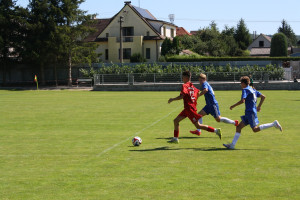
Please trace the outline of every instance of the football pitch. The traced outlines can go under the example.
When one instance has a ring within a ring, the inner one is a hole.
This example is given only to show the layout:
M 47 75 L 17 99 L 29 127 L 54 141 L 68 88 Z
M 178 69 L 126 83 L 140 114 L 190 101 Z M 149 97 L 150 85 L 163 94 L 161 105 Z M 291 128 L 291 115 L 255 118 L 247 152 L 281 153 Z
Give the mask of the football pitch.
M 203 123 L 216 128 L 222 128 L 223 139 L 219 140 L 215 134 L 203 131 L 200 137 L 189 133 L 194 127 L 188 118 L 180 123 L 180 144 L 170 144 L 166 142 L 173 136 L 173 119 L 184 109 L 182 100 L 167 104 L 169 98 L 178 96 L 180 92 L 103 92 L 59 90 L 55 91 L 12 91 L 0 90 L 0 199 L 31 199 L 53 199 L 58 200 L 81 199 L 164 199 L 202 199 L 300 199 L 300 125 L 299 121 L 300 111 L 300 91 L 260 91 L 267 96 L 258 117 L 261 124 L 272 122 L 277 119 L 284 129 L 283 134 L 274 127 L 254 134 L 248 125 L 244 128 L 235 150 L 226 150 L 221 144 L 231 142 L 235 132 L 235 126 L 217 122 L 210 116 L 205 116 Z M 241 91 L 215 91 L 222 116 L 239 120 L 244 111 L 244 105 L 240 105 L 231 111 L 228 107 L 240 100 Z M 130 140 L 135 136 L 140 136 L 143 141 L 142 146 L 134 147 Z M 204 97 L 198 100 L 198 111 L 205 105 Z

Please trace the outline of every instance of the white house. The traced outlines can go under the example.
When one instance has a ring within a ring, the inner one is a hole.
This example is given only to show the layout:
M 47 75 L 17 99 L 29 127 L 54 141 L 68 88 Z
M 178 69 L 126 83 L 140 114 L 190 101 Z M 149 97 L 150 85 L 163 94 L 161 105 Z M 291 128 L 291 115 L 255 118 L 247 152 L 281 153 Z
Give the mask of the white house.
M 249 45 L 248 50 L 250 51 L 250 55 L 253 56 L 270 56 L 271 42 L 271 37 L 267 36 L 263 34 L 261 34 Z
M 158 61 L 161 54 L 161 47 L 162 43 L 166 37 L 172 38 L 176 36 L 176 25 L 164 21 L 158 20 L 147 10 L 131 5 L 131 1 L 126 1 L 124 6 L 116 15 L 109 19 L 96 19 L 97 21 L 95 25 L 97 32 L 89 36 L 85 41 L 90 42 L 95 42 L 99 45 L 97 52 L 101 53 L 103 62 L 120 62 L 120 57 L 119 53 L 120 47 L 120 21 L 122 21 L 122 38 L 123 36 L 122 45 L 124 62 L 129 62 L 130 57 L 135 53 L 139 53 L 150 62 Z

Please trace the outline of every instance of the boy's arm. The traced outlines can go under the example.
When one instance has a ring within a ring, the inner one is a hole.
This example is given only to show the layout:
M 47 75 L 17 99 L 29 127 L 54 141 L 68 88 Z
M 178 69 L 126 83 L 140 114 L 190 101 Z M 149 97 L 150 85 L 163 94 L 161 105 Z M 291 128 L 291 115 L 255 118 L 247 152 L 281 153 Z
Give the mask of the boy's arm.
M 234 109 L 233 108 L 242 104 L 245 102 L 245 99 L 242 99 L 235 104 L 230 107 L 230 110 Z
M 257 108 L 258 113 L 261 109 L 261 107 L 266 97 L 265 97 L 262 93 L 260 97 L 261 99 L 259 105 L 258 104 Z
M 170 98 L 168 101 L 168 103 L 172 103 L 170 102 L 183 99 L 183 95 L 179 95 L 179 96 L 174 98 Z
M 198 96 L 199 97 L 207 93 L 208 91 L 208 89 L 206 87 L 205 90 L 204 88 Z

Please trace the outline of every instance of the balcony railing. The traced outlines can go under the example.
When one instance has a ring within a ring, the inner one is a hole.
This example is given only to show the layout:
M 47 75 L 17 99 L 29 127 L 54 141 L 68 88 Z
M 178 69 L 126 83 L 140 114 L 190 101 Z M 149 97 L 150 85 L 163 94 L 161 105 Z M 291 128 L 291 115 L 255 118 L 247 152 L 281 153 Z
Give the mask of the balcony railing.
M 122 39 L 123 42 L 133 42 L 133 36 L 123 36 Z M 117 41 L 118 42 L 120 42 L 120 38 L 118 36 Z

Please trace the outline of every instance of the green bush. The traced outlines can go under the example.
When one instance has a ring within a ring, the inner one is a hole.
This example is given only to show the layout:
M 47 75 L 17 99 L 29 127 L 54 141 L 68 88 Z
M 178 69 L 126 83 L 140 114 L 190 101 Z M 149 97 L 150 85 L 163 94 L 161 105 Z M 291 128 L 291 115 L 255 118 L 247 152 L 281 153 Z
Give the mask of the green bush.
M 133 63 L 141 63 L 146 62 L 146 60 L 140 53 L 137 53 L 133 54 L 130 58 L 130 62 Z
M 270 55 L 271 57 L 282 56 L 287 56 L 288 52 L 287 51 L 288 46 L 287 44 L 287 40 L 286 36 L 282 33 L 278 33 L 274 35 L 271 42 L 271 50 Z
M 209 73 L 209 80 L 226 80 L 227 77 L 232 77 L 233 73 L 237 77 L 245 75 L 249 75 L 256 72 L 263 73 L 267 73 L 270 79 L 276 79 L 280 80 L 283 79 L 284 72 L 283 68 L 271 64 L 264 67 L 261 67 L 257 65 L 248 65 L 241 67 L 231 66 L 229 63 L 225 66 L 215 66 L 211 65 L 207 66 L 194 66 L 190 64 L 170 64 L 166 66 L 155 64 L 149 64 L 144 63 L 133 66 L 125 65 L 121 66 L 115 65 L 107 66 L 103 65 L 97 68 L 89 67 L 91 68 L 84 68 L 80 69 L 80 71 L 84 77 L 92 77 L 96 74 L 125 74 L 129 73 L 150 74 L 156 73 L 162 76 L 165 74 L 181 74 L 183 71 L 188 70 L 192 72 L 192 74 L 197 75 L 201 73 Z
M 270 60 L 291 61 L 295 61 L 300 60 L 300 57 L 204 57 L 198 56 L 200 57 L 186 56 L 181 56 L 177 55 L 175 56 L 170 56 L 166 57 L 167 62 L 195 62 L 214 61 L 257 61 Z M 247 53 L 245 52 L 240 52 L 243 53 Z

